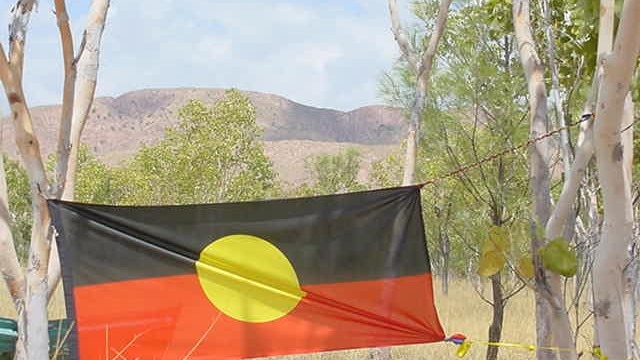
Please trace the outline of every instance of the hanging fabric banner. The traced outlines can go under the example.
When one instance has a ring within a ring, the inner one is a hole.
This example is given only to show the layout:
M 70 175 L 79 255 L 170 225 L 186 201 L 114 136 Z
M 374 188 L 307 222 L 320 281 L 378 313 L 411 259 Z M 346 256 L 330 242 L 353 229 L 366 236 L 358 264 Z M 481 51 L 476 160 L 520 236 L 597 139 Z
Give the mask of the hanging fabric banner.
M 421 211 L 419 186 L 413 186 L 327 196 L 254 202 L 175 206 L 114 206 L 92 205 L 53 200 L 49 203 L 61 255 L 67 312 L 77 325 L 71 340 L 80 359 L 235 359 L 341 349 L 384 346 L 442 341 L 445 337 L 434 305 L 431 277 Z

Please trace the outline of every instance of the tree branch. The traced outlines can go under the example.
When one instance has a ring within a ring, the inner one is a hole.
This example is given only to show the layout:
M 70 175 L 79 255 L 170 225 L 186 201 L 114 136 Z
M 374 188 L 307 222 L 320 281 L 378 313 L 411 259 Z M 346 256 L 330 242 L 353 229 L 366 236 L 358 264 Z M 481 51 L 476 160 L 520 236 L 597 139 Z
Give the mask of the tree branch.
M 66 151 L 59 157 L 57 166 L 61 179 L 62 186 L 60 196 L 63 200 L 73 200 L 75 196 L 75 184 L 78 152 L 81 134 L 85 124 L 94 99 L 99 63 L 100 46 L 106 20 L 108 9 L 110 5 L 110 0 L 93 0 L 90 9 L 81 45 L 76 58 L 71 60 L 74 71 L 75 91 L 72 98 L 72 116 L 69 127 L 61 128 L 60 138 L 64 137 L 63 141 Z M 60 280 L 60 265 L 55 241 L 52 245 L 51 258 L 49 262 L 48 276 L 49 280 L 48 297 L 52 295 Z
M 575 157 L 567 177 L 564 182 L 562 191 L 555 207 L 547 223 L 545 231 L 547 238 L 552 239 L 561 236 L 576 197 L 579 186 L 583 178 L 594 151 L 593 138 L 593 121 L 602 71 L 601 65 L 603 56 L 611 50 L 613 44 L 614 0 L 602 0 L 599 21 L 598 48 L 598 58 L 588 98 L 584 105 L 583 116 L 592 120 L 580 123 L 580 130 Z
M 2 44 L 0 42 L 0 81 L 3 83 L 7 83 L 7 84 L 11 82 L 11 68 Z
M 63 94 L 62 105 L 57 153 L 58 157 L 56 166 L 55 177 L 55 183 L 51 189 L 57 197 L 60 197 L 64 188 L 66 174 L 68 166 L 68 162 L 71 146 L 70 136 L 73 112 L 74 94 L 75 90 L 76 70 L 73 46 L 73 40 L 70 28 L 69 19 L 64 0 L 54 0 L 55 6 L 55 13 L 61 41 L 63 58 L 64 76 Z
M 441 0 L 435 26 L 429 40 L 428 45 L 422 56 L 421 62 L 416 75 L 420 78 L 429 79 L 432 68 L 433 61 L 437 50 L 437 47 L 444 32 L 449 9 L 452 0 Z M 389 0 L 392 1 L 396 0 Z
M 15 77 L 14 81 L 21 82 L 22 78 L 24 58 L 24 46 L 28 24 L 30 20 L 31 13 L 37 4 L 37 0 L 18 0 L 12 10 L 12 20 L 9 26 L 9 40 L 10 46 L 9 53 L 10 63 Z
M 402 28 L 398 12 L 397 5 L 397 0 L 388 0 L 388 3 L 392 26 L 391 30 L 403 56 L 409 64 L 412 70 L 415 71 L 418 69 L 418 64 L 417 55 L 415 50 L 409 42 L 408 37 L 406 33 Z

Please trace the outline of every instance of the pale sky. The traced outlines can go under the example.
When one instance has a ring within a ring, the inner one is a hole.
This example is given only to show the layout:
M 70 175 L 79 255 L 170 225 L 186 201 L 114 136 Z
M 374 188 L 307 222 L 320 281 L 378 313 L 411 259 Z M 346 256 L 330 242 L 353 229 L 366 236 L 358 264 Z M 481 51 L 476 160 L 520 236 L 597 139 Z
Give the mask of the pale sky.
M 278 94 L 307 105 L 348 110 L 366 105 L 382 103 L 377 90 L 380 76 L 391 67 L 399 53 L 390 30 L 386 0 L 112 0 L 103 42 L 97 96 L 116 96 L 128 91 L 145 88 L 194 87 L 229 87 Z M 27 40 L 27 54 L 25 68 L 25 87 L 30 105 L 59 103 L 61 99 L 62 70 L 59 39 L 51 0 L 40 0 L 39 10 L 33 16 Z M 89 6 L 90 0 L 67 0 L 77 48 Z M 14 1 L 0 0 L 0 39 L 6 48 L 9 10 Z M 400 6 L 407 10 L 407 1 L 400 1 Z

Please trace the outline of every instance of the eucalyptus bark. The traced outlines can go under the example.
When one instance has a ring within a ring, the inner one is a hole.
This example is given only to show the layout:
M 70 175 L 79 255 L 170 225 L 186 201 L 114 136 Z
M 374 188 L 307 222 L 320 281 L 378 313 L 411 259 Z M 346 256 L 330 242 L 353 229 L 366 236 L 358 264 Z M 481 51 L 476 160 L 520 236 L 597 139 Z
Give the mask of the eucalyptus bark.
M 532 248 L 536 270 L 535 282 L 536 288 L 536 330 L 538 346 L 547 347 L 553 345 L 548 342 L 550 338 L 549 329 L 554 340 L 555 346 L 570 349 L 559 354 L 562 359 L 577 359 L 568 316 L 561 292 L 559 276 L 545 270 L 541 263 L 538 250 L 543 246 L 545 239 L 539 239 L 537 229 L 547 223 L 551 213 L 550 192 L 550 145 L 548 139 L 534 143 L 529 149 L 530 173 L 530 185 L 532 192 L 533 214 L 533 231 Z M 544 81 L 544 69 L 536 50 L 535 43 L 531 30 L 530 11 L 530 0 L 513 0 L 513 20 L 520 57 L 528 86 L 530 119 L 530 138 L 536 138 L 548 132 L 548 113 L 546 101 L 547 97 L 546 87 Z M 552 359 L 556 356 L 548 351 L 537 351 L 538 359 Z
M 65 79 L 69 76 L 75 84 L 72 89 L 65 86 L 65 95 L 69 90 L 74 92 L 69 101 L 72 109 L 70 118 L 63 116 L 61 120 L 60 138 L 58 148 L 58 161 L 56 174 L 58 179 L 57 195 L 64 200 L 73 201 L 75 197 L 75 191 L 77 168 L 77 160 L 81 134 L 87 121 L 88 115 L 93 103 L 97 80 L 101 42 L 110 0 L 93 0 L 88 14 L 87 23 L 77 56 L 70 55 L 72 62 L 67 65 L 65 59 Z M 53 241 L 48 275 L 49 281 L 48 298 L 52 296 L 60 280 L 60 265 L 56 243 Z M 58 23 L 65 19 L 57 13 L 59 18 Z M 64 5 L 64 1 L 56 0 L 56 6 L 60 1 Z M 61 38 L 64 45 L 64 35 Z M 67 70 L 68 65 L 71 69 Z
M 406 34 L 401 25 L 397 7 L 397 0 L 388 0 L 389 9 L 394 37 L 401 51 L 403 57 L 407 62 L 416 82 L 413 102 L 410 111 L 409 125 L 406 143 L 406 149 L 402 185 L 412 185 L 416 180 L 415 175 L 416 171 L 417 153 L 420 129 L 420 122 L 425 106 L 431 73 L 438 45 L 445 28 L 449 10 L 452 0 L 441 0 L 434 28 L 429 38 L 429 42 L 424 50 L 418 49 L 411 45 Z
M 624 290 L 623 273 L 627 257 L 627 248 L 631 242 L 633 231 L 633 214 L 631 194 L 631 174 L 625 171 L 624 155 L 626 151 L 623 146 L 622 129 L 624 106 L 640 50 L 640 14 L 640 0 L 626 0 L 624 4 L 616 38 L 612 52 L 604 58 L 603 75 L 600 86 L 597 113 L 598 120 L 594 126 L 594 141 L 598 174 L 602 191 L 604 214 L 604 219 L 601 231 L 601 239 L 596 251 L 593 273 L 594 281 L 595 319 L 602 351 L 610 360 L 620 360 L 629 358 L 628 347 L 629 342 L 625 327 L 626 321 L 622 307 Z
M 46 199 L 59 197 L 63 191 L 69 167 L 61 162 L 76 162 L 75 158 L 69 157 L 69 150 L 79 139 L 80 132 L 73 133 L 74 123 L 78 121 L 74 110 L 83 102 L 74 102 L 75 98 L 85 100 L 85 106 L 89 107 L 94 91 L 88 92 L 84 89 L 76 90 L 75 68 L 77 61 L 73 56 L 73 44 L 64 0 L 55 0 L 56 16 L 61 39 L 65 74 L 58 154 L 59 163 L 56 169 L 56 182 L 50 185 L 47 178 L 38 140 L 34 132 L 32 119 L 23 89 L 23 69 L 26 35 L 30 16 L 36 5 L 36 0 L 18 0 L 12 10 L 12 17 L 9 29 L 9 50 L 7 54 L 0 44 L 0 77 L 10 108 L 15 131 L 15 139 L 19 153 L 29 179 L 33 216 L 28 262 L 25 269 L 20 268 L 9 226 L 9 207 L 4 170 L 0 171 L 0 270 L 9 287 L 18 315 L 18 339 L 15 360 L 48 360 L 48 339 L 47 305 L 52 283 L 48 281 L 50 276 L 59 278 L 59 265 L 51 271 L 49 264 L 52 235 Z M 99 35 L 86 41 L 85 47 L 98 48 L 109 0 L 94 0 L 89 18 L 95 13 L 103 13 L 98 19 L 102 23 Z M 97 70 L 97 61 L 93 73 Z
M 578 139 L 575 158 L 565 179 L 562 191 L 551 216 L 546 226 L 546 234 L 548 238 L 558 237 L 562 233 L 568 217 L 572 212 L 572 207 L 577 195 L 578 188 L 586 172 L 589 163 L 594 153 L 593 136 L 593 118 L 596 111 L 596 105 L 602 69 L 600 65 L 605 54 L 610 53 L 613 43 L 614 9 L 614 0 L 600 0 L 599 26 L 596 68 L 593 78 L 589 95 L 585 103 L 583 112 L 584 120 L 580 125 L 580 133 Z
M 22 79 L 26 30 L 35 1 L 18 1 L 14 7 L 12 22 L 9 28 L 10 44 L 8 58 L 0 47 L 0 76 L 10 106 L 15 132 L 17 147 L 29 178 L 32 202 L 32 215 L 33 219 L 27 268 L 23 273 L 26 280 L 26 291 L 22 300 L 24 306 L 18 314 L 18 322 L 20 339 L 24 344 L 25 352 L 16 354 L 26 359 L 40 360 L 48 357 L 47 308 L 47 283 L 46 279 L 50 244 L 46 236 L 49 220 L 45 197 L 49 188 L 37 139 L 34 133 L 31 116 L 27 105 L 22 86 Z M 13 270 L 22 272 L 21 269 Z

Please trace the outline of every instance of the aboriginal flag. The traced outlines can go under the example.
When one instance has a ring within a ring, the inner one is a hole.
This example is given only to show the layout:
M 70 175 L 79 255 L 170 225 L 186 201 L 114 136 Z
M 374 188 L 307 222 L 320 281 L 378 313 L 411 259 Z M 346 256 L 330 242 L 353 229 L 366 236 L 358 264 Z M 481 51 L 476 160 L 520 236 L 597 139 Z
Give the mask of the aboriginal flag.
M 49 202 L 61 254 L 67 311 L 77 325 L 71 341 L 81 360 L 120 359 L 235 359 L 341 349 L 433 342 L 445 339 L 433 302 L 432 283 L 421 214 L 420 187 L 413 186 L 327 196 L 254 202 L 176 206 L 106 206 L 57 201 Z

